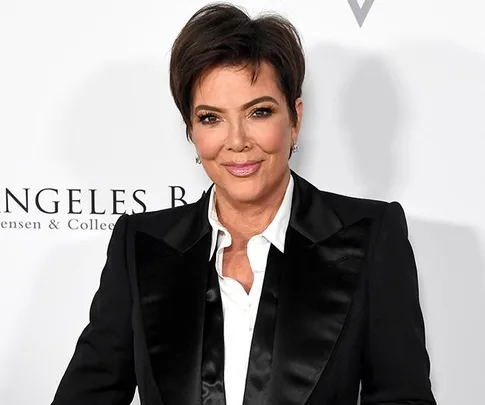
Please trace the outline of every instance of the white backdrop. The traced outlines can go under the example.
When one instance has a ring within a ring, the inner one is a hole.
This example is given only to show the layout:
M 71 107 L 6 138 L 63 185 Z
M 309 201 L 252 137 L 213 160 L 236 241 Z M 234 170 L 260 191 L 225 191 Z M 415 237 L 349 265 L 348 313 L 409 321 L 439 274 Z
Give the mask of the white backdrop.
M 168 62 L 170 45 L 188 17 L 206 2 L 201 1 L 99 0 L 70 1 L 62 0 L 0 0 L 0 304 L 2 331 L 0 335 L 0 402 L 7 405 L 49 404 L 72 353 L 78 336 L 88 320 L 88 307 L 98 286 L 110 231 L 72 228 L 114 222 L 122 210 L 141 210 L 133 194 L 150 210 L 171 207 L 171 185 L 178 196 L 185 188 L 185 201 L 194 201 L 209 183 L 200 166 L 195 165 L 193 148 L 185 139 L 183 123 L 172 102 L 168 86 Z M 300 30 L 304 39 L 308 68 L 304 92 L 305 116 L 299 152 L 292 160 L 292 168 L 321 188 L 350 195 L 400 201 L 405 208 L 418 263 L 422 305 L 426 321 L 434 391 L 440 405 L 481 404 L 485 361 L 485 123 L 482 116 L 485 103 L 485 4 L 479 0 L 375 0 L 361 29 L 347 0 L 240 1 L 251 13 L 270 8 L 285 13 Z

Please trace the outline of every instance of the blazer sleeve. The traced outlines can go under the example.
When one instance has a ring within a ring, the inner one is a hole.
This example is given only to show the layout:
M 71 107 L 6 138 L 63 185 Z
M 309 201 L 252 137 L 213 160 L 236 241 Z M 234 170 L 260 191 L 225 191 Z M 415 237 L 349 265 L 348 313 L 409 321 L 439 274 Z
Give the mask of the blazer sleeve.
M 404 211 L 399 203 L 391 202 L 384 210 L 375 241 L 374 248 L 370 256 L 367 297 L 368 309 L 367 313 L 366 334 L 364 339 L 361 401 L 361 405 L 436 405 L 429 378 L 430 364 L 425 344 L 424 323 L 419 301 L 417 272 L 414 255 L 408 237 L 408 230 Z
M 101 275 L 100 285 L 93 299 L 90 309 L 90 316 L 89 323 L 79 337 L 74 354 L 61 381 L 51 405 L 85 405 L 92 404 L 115 405 L 129 405 L 133 399 L 136 383 L 134 369 L 133 338 L 131 317 L 132 303 L 129 280 L 125 257 L 125 244 L 128 215 L 123 215 L 118 220 L 113 230 L 107 253 L 107 260 Z

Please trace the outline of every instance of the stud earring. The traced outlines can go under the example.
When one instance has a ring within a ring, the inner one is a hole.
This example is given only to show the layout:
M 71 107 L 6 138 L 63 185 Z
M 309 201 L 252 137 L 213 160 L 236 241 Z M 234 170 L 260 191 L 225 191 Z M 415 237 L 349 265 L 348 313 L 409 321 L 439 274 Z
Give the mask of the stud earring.
M 292 148 L 292 152 L 295 153 L 299 151 L 299 147 L 298 144 L 295 143 Z
M 201 164 L 201 159 L 199 155 L 196 155 L 195 160 L 196 164 Z

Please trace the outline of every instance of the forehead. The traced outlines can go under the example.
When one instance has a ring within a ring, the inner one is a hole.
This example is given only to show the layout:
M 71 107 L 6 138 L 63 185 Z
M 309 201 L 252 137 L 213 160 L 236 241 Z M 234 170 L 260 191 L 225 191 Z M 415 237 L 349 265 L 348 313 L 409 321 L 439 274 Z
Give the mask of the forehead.
M 253 81 L 253 71 L 252 66 L 218 66 L 213 68 L 203 75 L 194 87 L 193 97 L 194 105 L 201 103 L 205 103 L 213 105 L 231 104 L 239 102 L 244 103 L 251 99 L 265 95 L 269 95 L 277 99 L 281 99 L 283 95 L 279 89 L 278 85 L 276 72 L 272 65 L 263 61 L 256 72 L 256 76 Z

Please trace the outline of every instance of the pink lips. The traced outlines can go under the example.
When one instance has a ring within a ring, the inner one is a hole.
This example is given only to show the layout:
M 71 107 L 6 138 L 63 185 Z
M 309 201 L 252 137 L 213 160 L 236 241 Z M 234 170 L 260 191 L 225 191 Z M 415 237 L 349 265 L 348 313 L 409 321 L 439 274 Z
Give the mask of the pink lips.
M 228 172 L 235 176 L 242 177 L 250 176 L 252 174 L 256 172 L 259 168 L 261 164 L 261 162 L 257 162 L 253 163 L 237 164 L 232 164 L 224 165 L 224 166 Z

